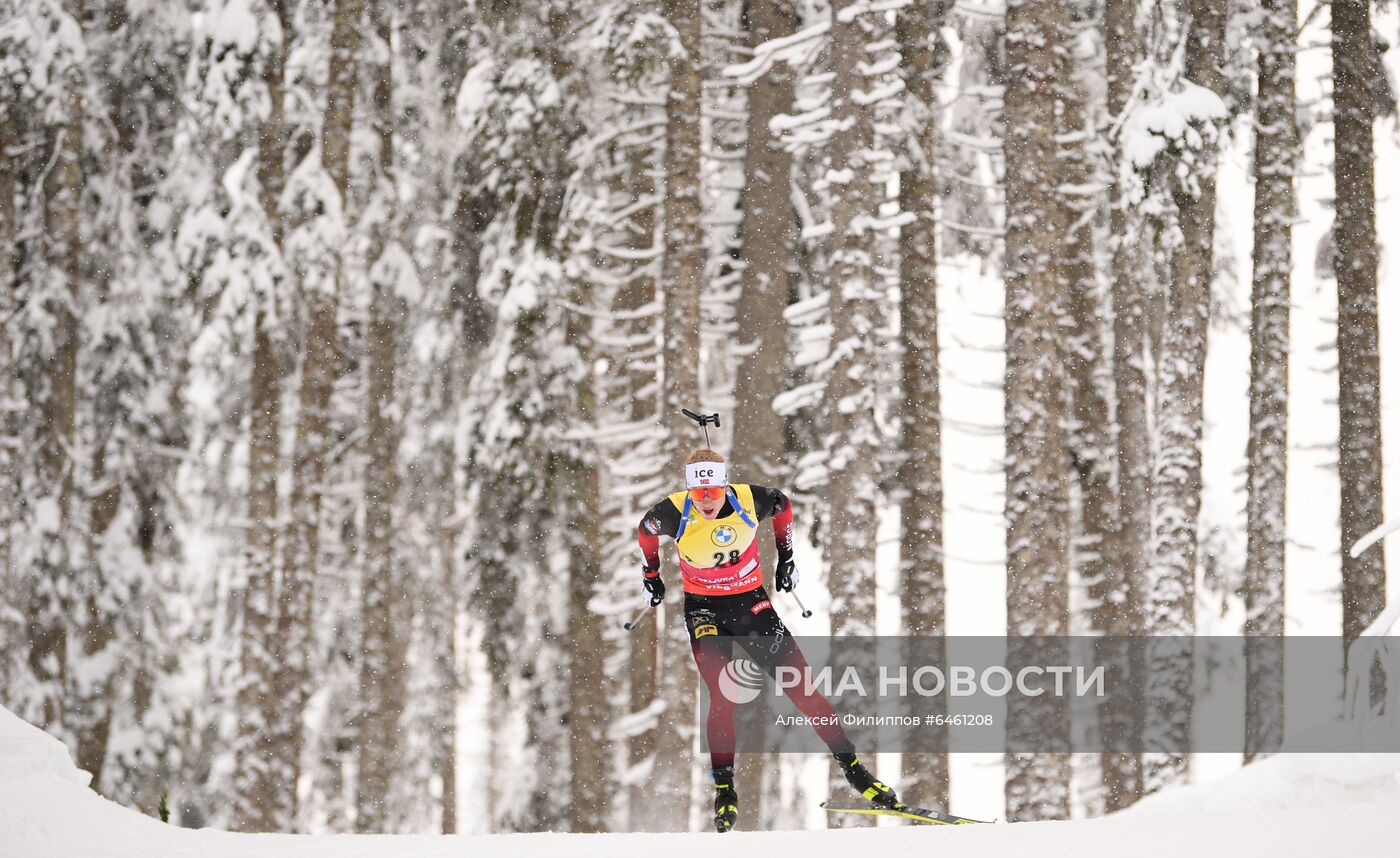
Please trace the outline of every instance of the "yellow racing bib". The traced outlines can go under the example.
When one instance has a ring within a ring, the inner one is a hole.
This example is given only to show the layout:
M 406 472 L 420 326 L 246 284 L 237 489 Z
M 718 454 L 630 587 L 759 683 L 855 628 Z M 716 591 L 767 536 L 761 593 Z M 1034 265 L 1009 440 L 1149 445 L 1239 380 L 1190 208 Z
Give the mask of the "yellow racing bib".
M 701 595 L 725 595 L 745 592 L 760 586 L 762 582 L 756 535 L 757 516 L 751 487 L 746 484 L 729 484 L 729 499 L 732 507 L 737 503 L 743 514 L 736 510 L 713 520 L 706 520 L 692 505 L 683 524 L 681 535 L 677 542 L 685 592 Z M 684 515 L 687 508 L 687 491 L 671 494 L 668 498 Z

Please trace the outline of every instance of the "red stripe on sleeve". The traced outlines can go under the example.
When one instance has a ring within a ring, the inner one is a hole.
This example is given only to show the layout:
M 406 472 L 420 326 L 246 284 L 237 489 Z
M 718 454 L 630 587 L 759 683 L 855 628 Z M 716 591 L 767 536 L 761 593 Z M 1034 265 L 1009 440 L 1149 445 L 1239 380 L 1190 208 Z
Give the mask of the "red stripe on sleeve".
M 638 542 L 646 561 L 646 577 L 654 577 L 659 574 L 660 563 L 659 558 L 659 540 L 657 536 L 647 532 L 644 526 L 638 525 Z
M 783 509 L 772 517 L 772 524 L 780 557 L 789 557 L 792 552 L 793 528 L 793 515 L 791 501 L 783 504 Z

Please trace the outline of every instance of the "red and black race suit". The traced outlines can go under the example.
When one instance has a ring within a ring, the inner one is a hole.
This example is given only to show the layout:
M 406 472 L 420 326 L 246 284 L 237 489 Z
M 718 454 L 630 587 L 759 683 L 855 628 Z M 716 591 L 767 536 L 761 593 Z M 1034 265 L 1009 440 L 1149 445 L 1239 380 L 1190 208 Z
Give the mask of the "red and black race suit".
M 772 677 L 780 666 L 806 671 L 807 663 L 795 640 L 775 610 L 765 589 L 761 586 L 743 593 L 720 596 L 705 596 L 686 593 L 684 605 L 684 614 L 696 665 L 708 689 L 709 705 L 706 722 L 706 736 L 713 767 L 733 766 L 735 744 L 734 703 L 720 690 L 719 679 L 727 664 L 732 661 L 735 637 L 747 656 Z M 818 734 L 834 753 L 850 753 L 853 748 L 829 702 L 804 681 L 788 688 L 786 693 L 800 711 L 811 719 Z

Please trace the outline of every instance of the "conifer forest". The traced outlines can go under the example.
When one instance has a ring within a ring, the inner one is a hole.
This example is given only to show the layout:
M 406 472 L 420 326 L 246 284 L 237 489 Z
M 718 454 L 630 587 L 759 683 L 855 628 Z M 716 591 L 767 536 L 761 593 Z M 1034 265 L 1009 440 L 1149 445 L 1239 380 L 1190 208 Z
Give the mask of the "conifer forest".
M 734 482 L 781 488 L 791 503 L 800 588 L 777 592 L 769 525 L 757 531 L 771 603 L 796 636 L 1334 636 L 1346 646 L 1400 634 L 1400 584 L 1386 572 L 1386 534 L 1400 529 L 1400 5 L 1381 0 L 0 0 L 0 705 L 61 740 L 102 797 L 186 827 L 294 833 L 613 832 L 710 830 L 711 772 L 674 548 L 662 541 L 663 603 L 646 611 L 637 524 L 655 503 L 686 488 L 685 461 L 706 438 L 681 409 L 722 415 L 709 437 Z M 911 804 L 1020 821 L 1096 817 L 1276 749 L 1290 725 L 1261 715 L 1244 724 L 1243 754 L 883 752 L 866 761 Z M 828 757 L 740 751 L 737 776 L 743 828 L 824 827 Z M 1315 695 L 1354 717 L 1400 710 L 1400 680 L 1355 658 Z M 1184 743 L 1201 716 L 1183 685 L 1148 692 Z M 1251 695 L 1279 688 L 1284 664 L 1252 649 L 1239 680 Z

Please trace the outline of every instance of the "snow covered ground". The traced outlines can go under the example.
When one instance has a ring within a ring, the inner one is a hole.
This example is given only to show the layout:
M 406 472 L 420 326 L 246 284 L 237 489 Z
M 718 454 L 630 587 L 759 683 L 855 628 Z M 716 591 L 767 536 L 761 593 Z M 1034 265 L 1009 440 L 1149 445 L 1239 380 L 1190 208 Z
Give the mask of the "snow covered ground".
M 433 836 L 325 836 L 253 835 L 179 829 L 104 800 L 87 788 L 88 776 L 78 770 L 61 742 L 0 708 L 0 858 L 183 858 L 317 858 L 384 858 L 388 856 L 502 858 L 565 855 L 581 858 L 694 854 L 719 846 L 752 850 L 757 854 L 801 854 L 806 858 L 847 858 L 854 854 L 895 856 L 938 853 L 981 858 L 1110 858 L 1181 858 L 1229 853 L 1234 856 L 1388 858 L 1400 855 L 1400 832 L 1393 815 L 1400 806 L 1400 754 L 1286 755 L 1259 763 L 1212 784 L 1195 785 L 1156 796 L 1115 817 L 1085 821 L 956 827 L 905 827 L 839 831 L 735 832 L 719 842 L 717 834 L 541 834 Z

